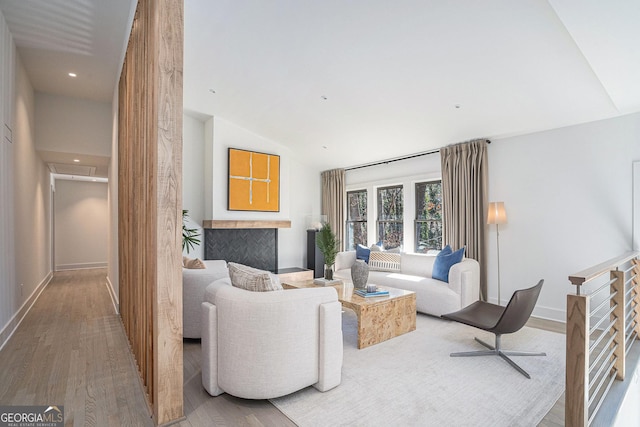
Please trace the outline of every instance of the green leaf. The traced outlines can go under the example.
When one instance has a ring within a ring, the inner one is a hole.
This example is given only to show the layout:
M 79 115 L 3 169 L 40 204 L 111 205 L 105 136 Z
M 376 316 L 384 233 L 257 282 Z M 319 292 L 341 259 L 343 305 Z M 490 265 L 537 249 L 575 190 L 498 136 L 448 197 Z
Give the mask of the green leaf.
M 325 222 L 319 232 L 316 241 L 317 246 L 322 253 L 325 260 L 325 264 L 329 265 L 333 265 L 335 263 L 335 259 L 339 251 L 339 240 L 337 240 L 335 235 L 333 232 L 329 223 Z
M 182 245 L 182 249 L 187 251 L 188 254 L 192 248 L 194 250 L 195 245 L 199 245 L 201 241 L 197 238 L 201 235 L 196 228 L 187 228 L 185 221 L 188 217 L 188 210 L 183 209 L 182 212 L 183 221 L 182 228 L 182 238 L 183 236 Z

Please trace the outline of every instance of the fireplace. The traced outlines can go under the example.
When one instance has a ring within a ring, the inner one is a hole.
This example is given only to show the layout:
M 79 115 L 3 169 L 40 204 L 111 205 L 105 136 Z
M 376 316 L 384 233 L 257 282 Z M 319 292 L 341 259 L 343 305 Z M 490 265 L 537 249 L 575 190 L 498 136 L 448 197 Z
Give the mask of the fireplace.
M 278 271 L 278 228 L 290 227 L 290 221 L 220 221 L 208 220 L 203 223 L 204 231 L 205 259 L 221 259 L 246 265 L 260 269 L 274 272 Z

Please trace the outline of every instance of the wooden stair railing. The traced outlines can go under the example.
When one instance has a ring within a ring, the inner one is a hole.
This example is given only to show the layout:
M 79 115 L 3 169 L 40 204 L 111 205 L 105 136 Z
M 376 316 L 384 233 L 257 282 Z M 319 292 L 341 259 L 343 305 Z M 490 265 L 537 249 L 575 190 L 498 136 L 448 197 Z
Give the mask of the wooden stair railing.
M 576 294 L 567 294 L 566 377 L 565 408 L 565 426 L 570 427 L 580 427 L 590 425 L 605 399 L 614 381 L 625 379 L 625 364 L 626 356 L 634 341 L 640 338 L 640 252 L 633 251 L 569 276 L 570 282 L 577 287 Z M 595 290 L 585 294 L 583 287 L 596 284 L 597 280 L 606 280 L 606 274 L 610 279 Z

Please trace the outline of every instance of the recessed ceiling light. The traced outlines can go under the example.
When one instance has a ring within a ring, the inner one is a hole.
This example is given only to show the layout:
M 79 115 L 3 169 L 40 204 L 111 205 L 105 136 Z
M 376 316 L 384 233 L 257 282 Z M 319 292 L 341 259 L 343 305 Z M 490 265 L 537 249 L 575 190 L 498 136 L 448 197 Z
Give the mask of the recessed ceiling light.
M 78 162 L 80 162 L 80 160 L 78 159 L 73 159 L 73 161 L 77 163 Z
M 321 146 L 325 149 L 329 148 L 325 145 Z
M 461 107 L 461 105 L 460 104 L 456 104 L 455 107 L 456 109 L 460 109 Z
M 208 91 L 213 94 L 217 93 L 215 91 L 215 90 L 210 88 Z
M 321 99 L 323 100 L 327 100 L 328 98 L 327 97 L 323 95 L 322 97 L 321 95 Z
M 77 74 L 72 72 L 71 72 L 67 74 L 71 77 L 77 77 Z

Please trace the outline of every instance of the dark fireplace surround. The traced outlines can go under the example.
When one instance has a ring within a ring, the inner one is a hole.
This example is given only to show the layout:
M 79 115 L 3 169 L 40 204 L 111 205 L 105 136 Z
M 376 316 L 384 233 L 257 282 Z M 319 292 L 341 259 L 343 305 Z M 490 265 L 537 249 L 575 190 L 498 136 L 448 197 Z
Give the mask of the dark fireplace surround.
M 260 269 L 274 272 L 278 271 L 278 228 L 290 227 L 290 221 L 204 221 L 204 258 L 208 260 L 221 259 L 230 262 L 234 262 Z

